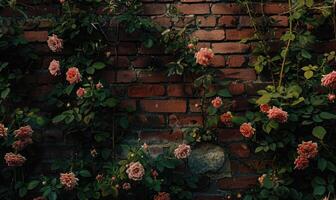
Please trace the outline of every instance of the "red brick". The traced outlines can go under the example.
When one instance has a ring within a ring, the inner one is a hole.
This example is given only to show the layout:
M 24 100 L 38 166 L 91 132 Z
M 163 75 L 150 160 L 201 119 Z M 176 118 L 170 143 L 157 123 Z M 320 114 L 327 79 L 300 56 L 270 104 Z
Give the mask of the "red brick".
M 242 95 L 245 91 L 245 85 L 242 83 L 232 82 L 228 87 L 229 90 L 232 95 Z
M 231 55 L 227 57 L 227 62 L 226 64 L 230 67 L 240 67 L 246 62 L 246 58 L 244 56 L 240 55 Z
M 222 190 L 235 189 L 244 189 L 254 187 L 257 183 L 257 176 L 251 176 L 247 177 L 239 177 L 225 178 L 221 179 L 216 183 L 218 183 L 218 187 L 222 189 Z
M 138 115 L 131 115 L 133 116 L 131 120 L 132 125 L 140 127 L 146 127 L 150 128 L 157 127 L 161 127 L 165 125 L 165 119 L 164 115 L 151 115 L 142 114 Z
M 181 84 L 169 84 L 167 87 L 167 92 L 168 96 L 177 97 L 187 96 L 191 96 L 193 93 L 193 89 L 191 85 Z
M 211 60 L 211 64 L 216 67 L 224 67 L 225 65 L 225 56 L 221 55 L 215 55 L 213 59 Z
M 135 43 L 127 42 L 121 42 L 118 47 L 118 54 L 121 55 L 129 55 L 136 54 L 137 52 L 136 44 Z
M 173 26 L 182 28 L 188 25 L 194 25 L 195 23 L 195 18 L 192 16 L 183 16 L 185 17 L 180 17 L 178 21 L 173 24 L 175 25 Z
M 169 116 L 169 125 L 172 126 L 189 125 L 202 124 L 202 116 L 200 115 L 189 115 L 191 114 L 185 115 L 176 115 L 174 114 Z
M 160 85 L 134 85 L 128 87 L 128 96 L 131 97 L 141 97 L 158 96 L 162 96 L 165 94 L 165 90 L 164 86 Z
M 138 73 L 138 80 L 139 82 L 150 83 L 168 82 L 176 82 L 181 80 L 181 77 L 179 76 L 172 76 L 168 77 L 167 75 L 162 72 L 154 72 L 142 71 Z
M 128 70 L 126 71 L 118 71 L 117 74 L 116 81 L 119 82 L 132 82 L 136 80 L 136 72 L 134 71 Z
M 198 30 L 193 33 L 193 36 L 197 37 L 200 41 L 216 41 L 223 40 L 225 38 L 225 34 L 224 30 L 213 30 L 209 31 L 205 30 Z
M 32 42 L 46 42 L 48 39 L 48 32 L 46 31 L 25 31 L 24 33 L 24 37 L 27 41 Z
M 230 154 L 235 156 L 236 157 L 242 158 L 246 158 L 250 156 L 250 148 L 246 145 L 248 144 L 242 143 L 232 143 L 234 144 L 230 144 L 229 147 Z
M 99 77 L 100 77 L 104 80 L 110 83 L 112 83 L 116 81 L 116 73 L 113 71 L 108 70 L 110 71 L 103 70 L 105 71 L 101 72 L 103 71 L 99 72 L 98 73 Z
M 226 142 L 239 141 L 243 140 L 243 137 L 240 132 L 239 129 L 231 129 L 227 128 L 225 129 L 218 129 L 218 140 L 221 142 Z
M 200 27 L 212 27 L 216 26 L 216 22 L 217 20 L 215 16 L 206 16 L 208 17 L 202 16 L 198 16 L 196 19 L 199 24 Z
M 238 17 L 234 16 L 223 16 L 219 18 L 218 22 L 218 26 L 233 27 L 237 25 L 238 21 Z
M 280 14 L 288 11 L 288 4 L 284 3 L 265 3 L 263 8 L 265 13 L 268 14 Z
M 177 100 L 172 99 L 168 100 L 141 100 L 140 102 L 142 110 L 148 112 L 156 112 L 161 113 L 166 112 L 170 113 L 171 112 L 186 112 L 186 101 L 184 100 Z
M 154 3 L 152 4 L 143 4 L 144 15 L 160 15 L 165 13 L 166 11 L 166 5 L 164 4 L 160 4 Z
M 124 112 L 125 110 L 123 109 L 129 109 L 136 110 L 136 101 L 134 100 L 122 100 L 119 105 L 118 107 L 120 110 L 120 111 Z
M 275 26 L 278 26 L 287 27 L 289 22 L 288 21 L 288 17 L 286 16 L 271 16 L 272 20 L 273 18 L 276 23 L 275 22 Z
M 164 17 L 161 16 L 153 18 L 153 21 L 160 25 L 164 27 L 170 27 L 172 24 L 171 19 L 168 17 Z
M 197 4 L 179 4 L 175 7 L 183 14 L 208 14 L 210 13 L 210 9 L 209 4 L 199 3 L 195 3 Z
M 212 45 L 212 49 L 213 49 L 215 53 L 244 53 L 248 51 L 249 49 L 249 45 L 245 44 L 237 43 L 213 43 Z
M 239 40 L 251 38 L 254 34 L 256 32 L 252 29 L 227 29 L 226 32 L 226 40 Z
M 206 0 L 181 0 L 181 2 L 185 3 L 189 3 L 202 2 L 206 2 Z
M 212 14 L 238 14 L 242 13 L 242 11 L 241 6 L 235 3 L 217 3 L 212 5 L 211 10 Z
M 163 131 L 159 131 L 155 132 L 140 132 L 140 139 L 146 142 L 151 143 L 157 143 L 157 144 L 179 140 L 181 140 L 183 135 L 184 134 L 180 131 L 171 132 Z
M 204 48 L 210 48 L 211 44 L 207 42 L 198 42 L 196 47 L 197 49 Z
M 229 69 L 224 69 L 222 70 L 223 74 L 223 78 L 237 79 L 244 80 L 256 80 L 256 74 L 254 70 L 255 69 L 246 68 L 248 69 L 239 69 L 227 68 Z
M 189 102 L 189 108 L 190 112 L 201 112 L 200 101 L 199 99 L 190 99 Z

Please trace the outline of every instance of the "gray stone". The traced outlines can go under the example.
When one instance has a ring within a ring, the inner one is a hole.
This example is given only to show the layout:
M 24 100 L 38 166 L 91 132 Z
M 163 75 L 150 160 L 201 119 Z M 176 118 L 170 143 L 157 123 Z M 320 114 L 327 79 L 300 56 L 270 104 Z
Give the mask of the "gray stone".
M 224 149 L 220 146 L 215 144 L 205 143 L 206 144 L 201 144 L 193 148 L 191 154 L 188 159 L 188 166 L 191 172 L 195 174 L 204 174 L 212 178 L 220 178 L 227 177 L 231 176 L 230 169 L 230 165 L 226 158 L 226 154 Z

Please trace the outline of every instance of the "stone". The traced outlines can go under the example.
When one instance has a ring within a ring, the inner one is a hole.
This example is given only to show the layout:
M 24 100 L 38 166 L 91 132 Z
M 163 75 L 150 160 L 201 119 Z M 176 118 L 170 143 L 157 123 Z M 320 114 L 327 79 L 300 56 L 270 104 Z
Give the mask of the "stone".
M 229 177 L 231 176 L 230 165 L 227 159 L 226 160 L 226 155 L 225 151 L 221 146 L 213 144 L 207 143 L 203 144 L 201 144 L 192 149 L 191 155 L 189 156 L 188 161 L 188 166 L 191 172 L 195 174 L 204 174 L 212 178 L 218 178 Z

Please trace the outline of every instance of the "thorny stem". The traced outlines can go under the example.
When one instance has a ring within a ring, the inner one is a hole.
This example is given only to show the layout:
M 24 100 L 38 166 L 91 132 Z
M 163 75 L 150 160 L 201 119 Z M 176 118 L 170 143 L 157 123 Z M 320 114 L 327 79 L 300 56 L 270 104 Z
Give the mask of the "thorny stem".
M 282 84 L 284 69 L 288 53 L 290 45 L 292 40 L 290 38 L 287 43 L 283 57 L 282 65 L 281 66 L 280 75 L 279 75 L 280 77 L 278 85 L 279 88 Z M 292 22 L 291 15 L 292 12 L 289 12 L 289 31 L 290 35 L 294 34 L 291 32 L 293 32 L 292 28 L 293 26 Z M 288 0 L 289 11 L 290 9 L 291 11 L 292 4 L 291 0 Z

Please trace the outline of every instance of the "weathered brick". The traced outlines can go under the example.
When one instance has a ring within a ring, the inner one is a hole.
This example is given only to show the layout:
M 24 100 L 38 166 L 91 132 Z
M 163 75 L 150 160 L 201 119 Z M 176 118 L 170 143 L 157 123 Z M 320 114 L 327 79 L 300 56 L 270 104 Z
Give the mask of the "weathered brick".
M 250 156 L 250 148 L 246 145 L 248 144 L 242 143 L 232 143 L 234 144 L 230 144 L 228 147 L 230 151 L 231 155 L 235 156 L 236 157 L 242 158 L 246 158 Z
M 165 4 L 161 4 L 155 3 L 156 4 L 152 3 L 154 4 L 143 4 L 144 15 L 161 15 L 165 13 L 166 12 L 166 8 Z
M 218 19 L 218 24 L 216 25 L 220 26 L 231 27 L 235 27 L 237 25 L 239 17 L 235 16 L 223 16 Z
M 227 29 L 226 32 L 226 40 L 239 40 L 251 38 L 254 34 L 256 32 L 252 29 Z
M 224 178 L 219 180 L 218 183 L 218 187 L 224 190 L 233 189 L 245 189 L 250 188 L 256 185 L 257 183 L 257 176 L 249 176 L 247 177 L 240 177 Z
M 186 14 L 208 14 L 210 13 L 210 9 L 209 4 L 199 3 L 195 3 L 197 4 L 178 4 L 176 7 L 181 13 Z
M 193 35 L 198 38 L 200 39 L 198 40 L 205 41 L 216 41 L 223 40 L 225 38 L 225 34 L 224 30 L 209 30 L 211 31 L 203 30 L 198 30 L 193 33 Z
M 157 96 L 161 96 L 165 94 L 165 90 L 164 86 L 160 85 L 134 85 L 128 87 L 128 96 L 131 97 L 144 97 Z
M 215 53 L 244 53 L 248 51 L 249 49 L 249 45 L 245 44 L 238 43 L 234 43 L 230 42 L 232 43 L 214 43 L 213 42 L 212 47 Z
M 226 64 L 230 67 L 240 67 L 246 62 L 246 58 L 244 56 L 240 55 L 231 55 L 227 57 L 227 60 Z
M 242 13 L 242 11 L 241 6 L 235 3 L 217 3 L 212 5 L 211 10 L 212 14 L 238 14 Z
M 180 100 L 170 99 L 168 100 L 141 100 L 140 103 L 142 110 L 148 112 L 168 113 L 177 112 L 186 112 L 187 105 L 185 100 Z
M 127 70 L 123 71 L 117 71 L 116 81 L 119 82 L 132 82 L 136 80 L 136 72 L 131 70 Z
M 215 27 L 217 22 L 217 18 L 214 16 L 197 16 L 197 19 L 196 17 L 197 22 L 199 22 L 200 27 Z
M 48 38 L 48 32 L 46 31 L 25 31 L 24 33 L 24 37 L 27 41 L 32 42 L 46 42 Z

